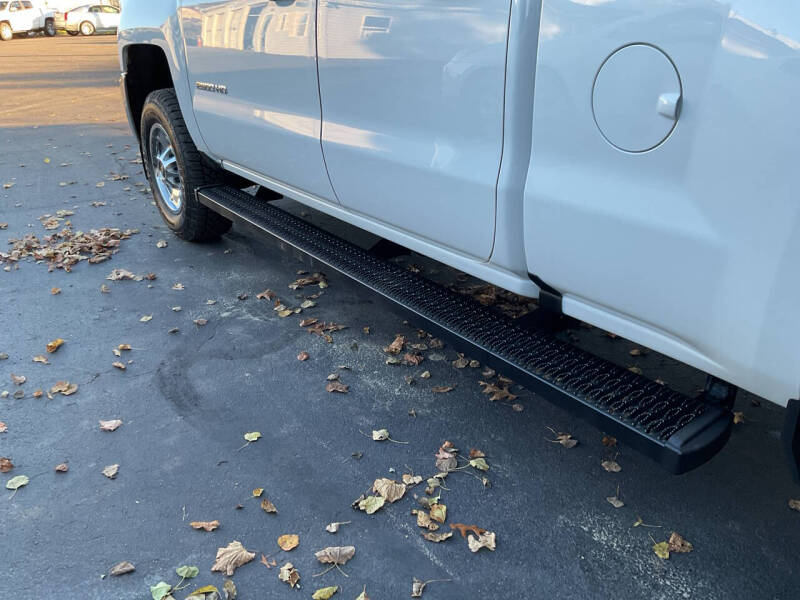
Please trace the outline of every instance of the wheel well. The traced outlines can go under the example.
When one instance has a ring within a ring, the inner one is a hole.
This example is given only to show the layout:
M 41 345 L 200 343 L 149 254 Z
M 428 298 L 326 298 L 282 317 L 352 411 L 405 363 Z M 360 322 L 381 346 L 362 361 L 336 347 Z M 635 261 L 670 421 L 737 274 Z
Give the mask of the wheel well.
M 135 44 L 125 47 L 124 58 L 125 70 L 127 74 L 125 83 L 130 112 L 136 136 L 139 137 L 139 133 L 142 111 L 145 100 L 151 92 L 160 89 L 174 87 L 166 56 L 160 47 L 150 44 Z

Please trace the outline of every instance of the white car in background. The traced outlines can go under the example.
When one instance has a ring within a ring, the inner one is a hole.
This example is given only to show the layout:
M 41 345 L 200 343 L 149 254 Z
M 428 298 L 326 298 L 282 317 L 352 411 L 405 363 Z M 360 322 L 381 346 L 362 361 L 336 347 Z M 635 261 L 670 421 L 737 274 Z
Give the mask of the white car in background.
M 93 35 L 96 32 L 116 32 L 120 21 L 120 9 L 107 5 L 85 5 L 72 9 L 65 14 L 65 29 L 68 34 L 73 35 L 81 34 L 87 36 Z
M 0 0 L 0 40 L 6 41 L 11 40 L 14 34 L 36 32 L 43 32 L 49 37 L 55 36 L 56 32 L 53 12 L 36 7 L 30 0 Z

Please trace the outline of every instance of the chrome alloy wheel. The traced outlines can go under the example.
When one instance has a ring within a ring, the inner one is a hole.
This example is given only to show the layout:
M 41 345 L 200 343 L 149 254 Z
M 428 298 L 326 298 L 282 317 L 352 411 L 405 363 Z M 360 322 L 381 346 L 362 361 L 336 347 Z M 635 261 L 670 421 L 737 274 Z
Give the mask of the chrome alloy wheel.
M 148 141 L 150 170 L 154 178 L 158 194 L 158 199 L 166 210 L 175 215 L 179 214 L 183 206 L 183 183 L 178 168 L 176 155 L 166 131 L 160 124 L 156 123 L 151 128 Z

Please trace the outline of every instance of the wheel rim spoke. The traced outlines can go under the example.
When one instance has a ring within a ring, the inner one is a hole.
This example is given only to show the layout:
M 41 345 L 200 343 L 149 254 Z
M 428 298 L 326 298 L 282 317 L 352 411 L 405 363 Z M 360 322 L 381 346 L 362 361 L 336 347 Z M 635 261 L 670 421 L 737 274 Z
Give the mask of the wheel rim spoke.
M 178 167 L 176 155 L 169 138 L 161 124 L 155 124 L 151 130 L 149 143 L 150 155 L 150 169 L 153 175 L 157 199 L 166 210 L 173 214 L 177 214 L 181 211 L 183 204 L 183 185 Z

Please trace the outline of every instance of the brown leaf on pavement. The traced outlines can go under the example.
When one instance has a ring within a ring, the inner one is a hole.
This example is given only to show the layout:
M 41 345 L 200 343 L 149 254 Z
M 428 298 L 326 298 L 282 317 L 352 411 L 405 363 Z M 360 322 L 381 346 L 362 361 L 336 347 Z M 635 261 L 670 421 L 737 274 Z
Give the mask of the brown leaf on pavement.
M 800 499 L 789 499 L 788 504 L 789 508 L 796 511 L 800 511 Z
M 58 381 L 55 385 L 50 388 L 50 394 L 60 393 L 65 396 L 69 396 L 75 393 L 78 389 L 78 385 L 70 383 L 67 381 Z
M 609 447 L 615 447 L 617 444 L 617 440 L 614 436 L 604 435 L 601 440 L 602 445 L 604 446 Z
M 468 536 L 468 544 L 470 551 L 474 553 L 479 551 L 480 549 L 485 548 L 494 551 L 496 547 L 495 540 L 495 533 L 493 532 L 486 531 L 477 537 L 477 538 L 471 535 Z
M 614 460 L 605 460 L 601 462 L 602 468 L 608 472 L 616 473 L 622 470 L 620 465 Z
M 13 469 L 14 466 L 10 459 L 6 457 L 0 457 L 0 473 L 6 473 Z
M 672 532 L 668 541 L 668 548 L 670 552 L 679 553 L 687 553 L 693 551 L 693 545 L 676 532 Z
M 208 521 L 209 522 L 195 521 L 190 523 L 190 526 L 194 529 L 199 530 L 201 529 L 209 532 L 213 531 L 218 528 L 220 524 L 218 520 Z
M 405 336 L 397 333 L 395 339 L 386 347 L 384 347 L 384 351 L 390 354 L 394 355 L 399 354 L 402 350 L 404 346 L 406 341 Z
M 257 294 L 256 298 L 260 300 L 262 299 L 271 300 L 277 295 L 272 291 L 273 290 L 267 289 L 262 292 Z
M 0 421 L 0 433 L 4 433 L 7 432 L 7 426 L 4 422 Z
M 300 579 L 299 573 L 294 567 L 291 562 L 286 562 L 280 569 L 278 576 L 279 580 L 287 583 L 293 588 L 297 585 Z
M 49 364 L 49 360 L 46 356 L 42 355 L 38 355 L 33 358 L 33 362 L 41 363 L 46 365 Z
M 215 562 L 210 571 L 223 572 L 228 576 L 232 576 L 237 568 L 253 560 L 256 554 L 248 551 L 239 541 L 233 541 L 226 546 L 218 549 Z
M 126 369 L 126 365 L 121 362 L 117 361 L 112 363 L 112 366 L 120 370 L 125 371 Z
M 479 385 L 483 387 L 483 394 L 490 394 L 489 401 L 506 401 L 504 400 L 512 401 L 518 397 L 510 392 L 507 385 L 502 385 L 500 380 L 496 383 L 492 383 L 484 381 L 479 381 Z
M 423 362 L 424 358 L 423 354 L 415 353 L 405 353 L 403 356 L 403 363 L 409 365 L 413 366 L 417 366 Z
M 273 567 L 277 566 L 277 562 L 273 557 L 270 561 L 262 552 L 261 556 L 261 560 L 260 562 L 265 565 L 269 570 Z
M 99 423 L 100 429 L 104 431 L 114 431 L 118 428 L 123 424 L 122 420 L 118 419 L 112 420 L 100 420 Z
M 304 351 L 301 351 L 297 356 L 297 360 L 301 361 L 305 361 L 309 359 L 310 356 L 308 352 Z
M 11 373 L 10 378 L 11 376 L 11 380 L 15 385 L 20 386 L 24 384 L 27 380 L 27 378 L 23 375 L 17 375 L 13 373 Z
M 51 295 L 57 295 L 61 293 L 61 288 L 57 287 L 52 287 L 50 291 Z
M 102 471 L 102 474 L 110 479 L 114 479 L 118 473 L 119 467 L 118 463 L 106 466 Z
M 733 419 L 733 423 L 736 424 L 740 424 L 745 422 L 745 418 L 744 413 L 740 411 L 737 411 L 733 413 L 734 418 Z
M 443 542 L 453 536 L 452 532 L 441 533 L 427 532 L 423 532 L 422 535 L 424 538 L 432 542 Z
M 449 525 L 452 530 L 458 530 L 463 538 L 465 538 L 468 532 L 473 532 L 476 536 L 480 536 L 488 531 L 475 525 L 468 525 L 460 523 L 452 523 Z
M 341 393 L 348 393 L 349 389 L 349 386 L 344 384 L 337 380 L 328 383 L 325 387 L 326 391 L 330 393 L 336 392 Z
M 285 534 L 278 537 L 277 540 L 278 546 L 283 550 L 287 552 L 290 551 L 299 545 L 299 536 L 296 534 Z
M 451 391 L 456 388 L 453 386 L 448 386 L 436 386 L 432 388 L 432 392 L 437 393 L 447 393 Z
M 408 487 L 416 485 L 422 482 L 423 479 L 422 476 L 414 476 L 408 473 L 404 473 L 402 476 L 403 483 Z
M 118 576 L 135 571 L 134 565 L 127 561 L 123 561 L 111 567 L 110 574 L 112 576 Z
M 273 503 L 269 499 L 265 498 L 261 502 L 260 506 L 266 513 L 276 514 L 277 510 Z
M 428 529 L 430 531 L 435 531 L 439 529 L 439 525 L 432 521 L 428 513 L 425 511 L 417 509 L 412 509 L 411 514 L 417 516 L 417 525 L 422 528 Z
M 57 465 L 54 469 L 56 472 L 65 473 L 69 470 L 69 466 L 66 462 L 62 462 Z
M 315 553 L 317 560 L 322 563 L 337 565 L 343 565 L 355 555 L 355 546 L 343 546 L 341 547 L 327 547 Z
M 379 478 L 374 481 L 372 491 L 384 498 L 387 502 L 392 503 L 402 498 L 406 491 L 406 485 L 387 478 Z

